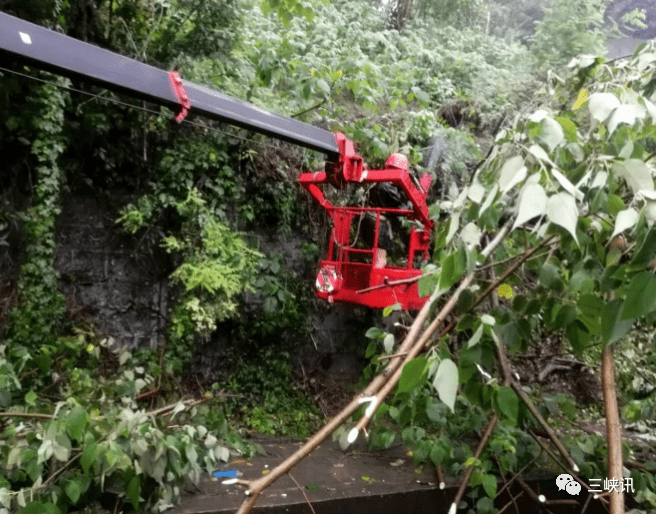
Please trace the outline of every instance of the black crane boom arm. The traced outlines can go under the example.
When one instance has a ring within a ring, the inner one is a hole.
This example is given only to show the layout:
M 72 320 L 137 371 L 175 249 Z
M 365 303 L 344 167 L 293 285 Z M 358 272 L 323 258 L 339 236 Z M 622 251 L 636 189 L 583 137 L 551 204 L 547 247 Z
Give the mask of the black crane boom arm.
M 127 94 L 176 110 L 180 110 L 180 101 L 171 83 L 170 73 L 157 68 L 47 29 L 4 13 L 0 12 L 0 54 L 10 55 L 27 64 L 73 78 L 84 80 L 114 91 Z M 209 88 L 185 81 L 184 87 L 191 106 L 189 112 L 235 125 L 307 148 L 325 153 L 330 161 L 336 161 L 339 149 L 332 133 L 322 129 L 275 113 Z

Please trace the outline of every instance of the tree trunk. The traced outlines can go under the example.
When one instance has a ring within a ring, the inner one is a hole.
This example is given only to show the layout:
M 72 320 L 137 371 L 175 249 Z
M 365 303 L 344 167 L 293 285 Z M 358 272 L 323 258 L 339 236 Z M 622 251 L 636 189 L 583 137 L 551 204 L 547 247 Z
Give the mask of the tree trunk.
M 410 16 L 412 5 L 412 0 L 397 0 L 394 8 L 391 14 L 391 28 L 399 31 L 400 32 L 404 30 L 406 23 Z
M 602 352 L 601 376 L 607 432 L 608 456 L 608 478 L 619 480 L 619 493 L 612 489 L 609 495 L 610 509 L 610 514 L 624 514 L 623 475 L 622 449 L 621 444 L 622 439 L 616 392 L 614 372 L 614 360 L 612 348 L 609 344 Z

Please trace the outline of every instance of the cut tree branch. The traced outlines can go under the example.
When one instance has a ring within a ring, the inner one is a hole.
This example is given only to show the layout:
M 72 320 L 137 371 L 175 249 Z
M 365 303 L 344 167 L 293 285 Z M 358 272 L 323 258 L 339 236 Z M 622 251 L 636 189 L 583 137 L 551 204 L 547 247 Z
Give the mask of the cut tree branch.
M 463 496 L 468 484 L 474 468 L 473 466 L 468 466 L 458 490 L 449 510 L 449 514 L 456 514 L 458 506 Z M 479 459 L 489 439 L 498 420 L 496 413 L 489 422 L 487 426 L 475 453 L 474 459 Z
M 418 336 L 430 312 L 431 307 L 437 297 L 436 291 L 422 308 L 418 314 L 403 342 L 397 350 L 399 354 L 407 353 L 406 360 L 399 357 L 391 358 L 383 372 L 379 375 L 345 407 L 299 449 L 269 473 L 253 481 L 248 482 L 246 494 L 247 498 L 240 507 L 237 514 L 246 514 L 250 512 L 260 494 L 270 485 L 312 452 L 340 426 L 361 406 L 361 400 L 365 398 L 369 399 L 389 383 L 389 391 L 395 384 L 394 379 L 398 380 L 400 373 L 396 373 L 412 353 L 416 354 L 425 344 L 441 322 L 437 323 L 434 320 L 418 341 Z M 510 232 L 513 220 L 509 219 L 492 241 L 480 254 L 485 258 L 489 257 L 496 248 Z M 353 433 L 357 438 L 357 432 L 350 431 L 349 440 L 353 438 Z M 411 352 L 416 345 L 417 351 Z M 375 412 L 376 404 L 371 411 Z M 456 292 L 459 296 L 460 288 Z
M 564 471 L 566 471 L 571 474 L 574 478 L 585 490 L 590 491 L 591 487 L 576 474 L 566 467 L 562 463 L 545 444 L 540 441 L 536 434 L 532 431 L 529 431 L 530 434 L 546 454 L 550 457 L 553 462 L 557 465 Z M 595 499 L 599 499 L 601 502 L 608 506 L 608 502 L 604 498 L 595 495 Z

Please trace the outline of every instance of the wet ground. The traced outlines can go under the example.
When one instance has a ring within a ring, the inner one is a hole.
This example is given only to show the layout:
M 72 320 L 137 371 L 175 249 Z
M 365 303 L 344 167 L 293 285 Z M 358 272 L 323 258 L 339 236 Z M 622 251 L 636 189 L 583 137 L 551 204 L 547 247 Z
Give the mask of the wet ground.
M 283 476 L 261 495 L 253 512 L 273 514 L 307 514 L 312 512 L 308 504 L 309 499 L 316 514 L 447 514 L 456 492 L 458 481 L 447 479 L 445 489 L 439 489 L 435 468 L 427 465 L 416 469 L 406 447 L 400 446 L 381 452 L 368 452 L 363 445 L 343 452 L 336 442 L 326 441 L 314 452 L 290 471 L 291 477 Z M 179 505 L 166 514 L 224 514 L 236 512 L 244 497 L 244 487 L 222 484 L 224 478 L 212 479 L 208 476 L 202 479 L 197 490 L 185 492 Z M 300 447 L 304 443 L 280 439 L 270 439 L 262 444 L 267 456 L 256 456 L 251 462 L 236 460 L 221 467 L 216 471 L 237 471 L 241 479 L 255 479 L 265 474 Z M 573 499 L 555 488 L 555 475 L 527 480 L 534 490 L 550 499 Z M 581 512 L 586 503 L 587 493 L 581 492 L 577 506 L 551 505 L 543 512 L 575 514 Z M 524 494 L 506 512 L 537 512 L 539 507 Z M 595 502 L 588 502 L 585 512 L 589 514 L 601 512 Z M 505 493 L 497 499 L 497 507 L 501 508 L 510 500 Z M 520 494 L 520 489 L 513 489 L 513 495 Z

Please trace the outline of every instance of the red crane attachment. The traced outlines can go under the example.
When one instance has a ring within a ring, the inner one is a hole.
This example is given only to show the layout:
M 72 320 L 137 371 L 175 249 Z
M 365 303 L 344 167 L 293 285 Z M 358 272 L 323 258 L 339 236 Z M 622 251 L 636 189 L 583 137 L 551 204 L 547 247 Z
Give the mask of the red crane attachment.
M 302 173 L 298 181 L 326 211 L 333 223 L 326 258 L 321 260 L 316 282 L 318 296 L 331 302 L 345 302 L 376 308 L 384 308 L 399 302 L 401 309 L 420 309 L 429 297 L 419 297 L 417 281 L 422 272 L 417 266 L 428 259 L 431 230 L 434 224 L 429 218 L 426 200 L 432 177 L 426 172 L 416 184 L 409 174 L 407 158 L 400 154 L 393 154 L 387 159 L 384 170 L 370 170 L 365 167 L 362 158 L 355 153 L 353 143 L 339 132 L 334 134 L 339 150 L 339 157 L 336 163 L 328 163 L 324 172 Z M 340 206 L 333 205 L 325 196 L 321 186 L 329 184 L 341 189 L 350 183 L 363 184 L 386 183 L 394 185 L 407 197 L 411 208 Z M 417 222 L 410 230 L 405 261 L 401 266 L 388 264 L 385 250 L 380 247 L 381 219 L 386 216 L 404 217 Z M 361 216 L 375 217 L 373 239 L 373 244 L 368 248 L 356 247 L 357 241 L 353 241 L 352 228 L 354 221 L 360 222 Z

